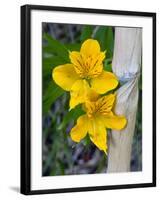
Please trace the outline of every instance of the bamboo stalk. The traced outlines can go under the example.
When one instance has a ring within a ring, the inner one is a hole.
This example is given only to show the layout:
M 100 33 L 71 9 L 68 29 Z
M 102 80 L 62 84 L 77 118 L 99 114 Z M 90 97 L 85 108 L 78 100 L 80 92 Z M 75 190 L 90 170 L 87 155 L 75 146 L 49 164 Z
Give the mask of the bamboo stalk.
M 126 128 L 120 131 L 112 130 L 109 139 L 108 165 L 107 173 L 116 172 L 126 172 L 130 171 L 130 166 L 132 145 L 135 126 L 138 98 L 138 80 L 140 72 L 141 60 L 142 35 L 142 28 L 123 28 L 117 27 L 115 30 L 115 40 L 114 53 L 112 65 L 113 71 L 117 76 L 123 85 L 117 92 L 117 100 L 115 108 L 115 113 L 119 115 L 125 115 L 128 121 Z

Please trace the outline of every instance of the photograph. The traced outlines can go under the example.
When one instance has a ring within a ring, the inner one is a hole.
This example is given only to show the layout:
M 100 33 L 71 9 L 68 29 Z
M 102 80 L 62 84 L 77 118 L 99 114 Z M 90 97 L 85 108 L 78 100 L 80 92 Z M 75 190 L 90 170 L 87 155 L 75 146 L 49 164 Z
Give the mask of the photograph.
M 43 142 L 42 146 L 43 162 L 42 172 L 43 176 L 71 175 L 78 174 L 89 174 L 117 172 L 121 171 L 108 170 L 108 153 L 110 150 L 111 130 L 117 130 L 120 132 L 112 134 L 123 134 L 120 131 L 124 131 L 131 119 L 136 121 L 133 130 L 133 137 L 130 141 L 132 144 L 127 151 L 131 151 L 130 159 L 126 153 L 125 155 L 129 161 L 129 167 L 122 172 L 142 171 L 142 77 L 141 48 L 142 46 L 141 41 L 142 33 L 140 28 L 136 34 L 139 34 L 137 49 L 139 55 L 138 90 L 138 99 L 135 118 L 127 118 L 128 112 L 121 115 L 117 114 L 115 110 L 117 99 L 117 92 L 125 83 L 117 77 L 112 68 L 115 38 L 115 31 L 120 29 L 119 28 L 108 26 L 49 23 L 42 23 L 42 52 L 43 99 L 42 103 L 43 109 Z M 122 27 L 120 31 L 125 32 L 126 44 L 130 45 L 130 33 L 138 30 L 134 28 L 128 28 Z M 118 165 L 125 165 L 123 162 Z M 123 40 L 120 36 L 118 39 Z M 133 52 L 126 52 L 126 54 Z M 122 68 L 125 66 L 119 66 Z

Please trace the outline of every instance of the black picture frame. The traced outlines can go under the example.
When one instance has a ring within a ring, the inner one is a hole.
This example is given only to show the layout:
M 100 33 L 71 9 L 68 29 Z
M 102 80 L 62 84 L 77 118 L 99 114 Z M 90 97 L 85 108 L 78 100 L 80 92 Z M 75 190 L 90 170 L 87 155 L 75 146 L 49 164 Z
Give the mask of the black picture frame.
M 52 6 L 34 5 L 25 5 L 21 7 L 21 178 L 20 182 L 21 188 L 20 190 L 22 194 L 30 195 L 37 194 L 62 193 L 69 192 L 73 192 L 103 190 L 122 189 L 133 188 L 152 187 L 156 187 L 156 13 L 142 12 L 131 11 L 111 10 L 94 9 L 86 8 L 59 7 Z M 58 11 L 71 12 L 108 14 L 113 15 L 134 16 L 151 17 L 153 21 L 152 34 L 153 32 L 153 94 L 153 131 L 152 135 L 153 139 L 153 147 L 152 151 L 153 155 L 153 161 L 152 166 L 153 170 L 152 183 L 132 184 L 121 185 L 105 186 L 86 187 L 74 188 L 67 188 L 43 190 L 31 190 L 31 117 L 30 119 L 31 113 L 31 53 L 30 55 L 31 49 L 31 11 L 33 10 Z

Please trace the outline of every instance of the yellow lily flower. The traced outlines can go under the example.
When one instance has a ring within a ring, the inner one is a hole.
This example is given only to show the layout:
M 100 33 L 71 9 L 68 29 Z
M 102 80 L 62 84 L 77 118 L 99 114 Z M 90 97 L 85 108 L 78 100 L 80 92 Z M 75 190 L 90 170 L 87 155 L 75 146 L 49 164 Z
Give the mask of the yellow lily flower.
M 105 57 L 105 52 L 101 52 L 100 50 L 100 46 L 97 40 L 91 39 L 87 39 L 82 45 L 80 51 L 80 52 L 75 51 L 69 52 L 69 55 L 71 62 L 70 64 L 66 64 L 55 67 L 52 73 L 53 80 L 62 88 L 67 91 L 70 91 L 71 98 L 70 99 L 70 109 L 74 108 L 77 104 L 83 103 L 87 100 L 86 97 L 90 88 L 94 90 L 99 94 L 103 94 L 117 87 L 118 83 L 118 81 L 116 77 L 113 73 L 104 71 L 103 68 L 103 61 Z
M 100 98 L 92 92 L 90 96 L 90 101 L 87 101 L 84 106 L 87 113 L 83 115 L 78 118 L 77 123 L 71 130 L 70 133 L 71 139 L 76 142 L 80 142 L 87 134 L 88 133 L 91 140 L 99 149 L 104 151 L 107 155 L 107 148 L 108 150 L 107 143 L 107 132 L 106 128 L 112 129 L 119 130 L 123 129 L 126 125 L 127 121 L 125 117 L 123 116 L 118 116 L 114 114 L 112 110 L 115 100 L 115 94 L 112 94 L 101 97 Z

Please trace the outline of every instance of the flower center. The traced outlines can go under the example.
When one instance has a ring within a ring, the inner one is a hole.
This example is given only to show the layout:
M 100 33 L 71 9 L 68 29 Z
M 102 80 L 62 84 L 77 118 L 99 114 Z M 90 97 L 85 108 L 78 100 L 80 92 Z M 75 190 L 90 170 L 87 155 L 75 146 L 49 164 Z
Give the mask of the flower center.
M 80 59 L 77 59 L 77 62 L 80 64 L 77 66 L 75 66 L 76 71 L 79 76 L 84 79 L 89 80 L 96 77 L 100 75 L 102 71 L 102 66 L 97 65 L 98 63 L 98 58 L 96 55 L 95 57 L 91 56 L 92 55 L 85 57 L 87 56 L 81 55 L 80 54 Z
M 105 100 L 106 99 L 102 97 L 102 99 L 101 97 L 98 101 L 94 102 L 90 102 L 86 103 L 87 111 L 87 113 L 88 117 L 92 117 L 96 115 L 106 115 L 111 111 L 112 107 L 112 106 L 108 104 L 109 103 Z

